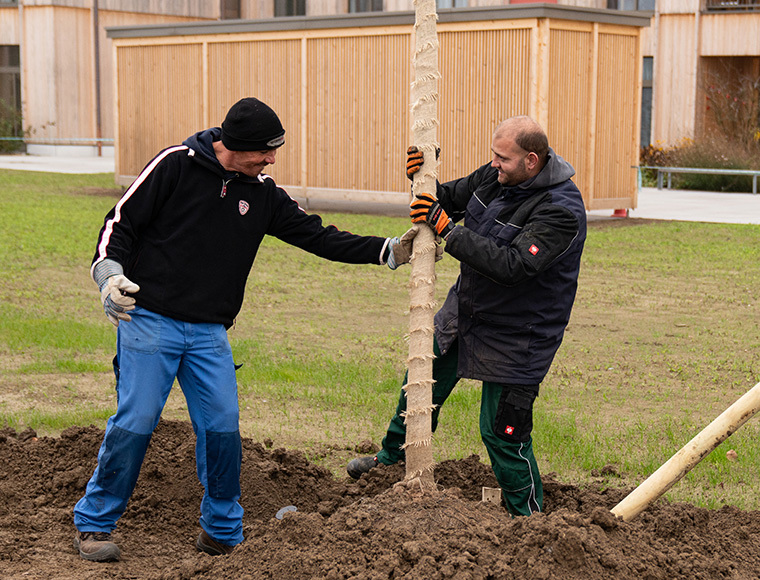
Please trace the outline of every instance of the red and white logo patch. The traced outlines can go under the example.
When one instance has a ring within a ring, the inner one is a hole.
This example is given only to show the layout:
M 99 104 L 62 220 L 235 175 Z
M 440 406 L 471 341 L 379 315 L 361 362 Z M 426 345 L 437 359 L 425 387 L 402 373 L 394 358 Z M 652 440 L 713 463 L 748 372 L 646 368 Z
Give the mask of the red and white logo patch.
M 511 435 L 514 433 L 514 427 L 510 425 L 507 425 L 505 432 L 506 434 Z
M 240 200 L 239 203 L 239 211 L 241 215 L 245 215 L 248 211 L 250 207 L 249 203 L 248 202 L 244 200 Z
M 529 252 L 535 256 L 539 251 L 539 248 L 534 244 L 529 248 Z

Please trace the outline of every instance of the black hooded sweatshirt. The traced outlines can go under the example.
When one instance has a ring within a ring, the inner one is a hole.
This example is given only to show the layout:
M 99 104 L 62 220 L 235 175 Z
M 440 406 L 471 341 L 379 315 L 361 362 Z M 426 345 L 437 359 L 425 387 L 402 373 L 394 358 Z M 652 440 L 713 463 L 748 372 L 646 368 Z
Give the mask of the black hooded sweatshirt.
M 247 278 L 264 235 L 270 235 L 321 257 L 347 263 L 384 264 L 388 251 L 388 238 L 359 236 L 323 224 L 319 216 L 305 213 L 294 200 L 267 175 L 253 177 L 226 171 L 214 155 L 213 142 L 220 139 L 221 129 L 213 128 L 195 134 L 179 145 L 164 149 L 147 165 L 107 216 L 100 233 L 92 267 L 104 259 L 111 259 L 121 264 L 127 277 L 141 287 L 134 296 L 137 305 L 162 315 L 188 322 L 222 323 L 229 329 L 241 308 Z

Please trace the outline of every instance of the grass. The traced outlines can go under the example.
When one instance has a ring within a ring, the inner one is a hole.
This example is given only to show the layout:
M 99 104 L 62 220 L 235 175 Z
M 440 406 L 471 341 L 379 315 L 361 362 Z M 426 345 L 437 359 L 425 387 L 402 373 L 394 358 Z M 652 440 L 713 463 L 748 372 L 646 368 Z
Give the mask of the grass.
M 634 486 L 643 480 L 760 379 L 760 327 L 757 314 L 760 279 L 760 228 L 752 226 L 626 220 L 591 222 L 575 309 L 563 344 L 542 387 L 535 411 L 535 445 L 542 471 L 556 473 L 561 480 L 581 485 L 600 480 L 611 486 Z M 365 440 L 379 444 L 396 403 L 407 354 L 408 271 L 327 262 L 273 239 L 265 240 L 248 283 L 246 301 L 229 335 L 237 363 L 243 436 L 299 450 L 340 474 L 346 461 L 356 455 L 355 446 Z M 40 435 L 56 435 L 70 424 L 104 426 L 116 403 L 111 363 L 116 334 L 102 313 L 89 267 L 98 230 L 120 192 L 109 175 L 74 176 L 0 170 L 0 426 L 36 429 Z M 750 490 L 760 466 L 757 419 L 750 421 L 697 466 L 667 494 L 670 499 L 714 508 L 729 503 L 744 509 L 760 509 L 760 498 Z M 437 460 L 462 458 L 474 453 L 488 461 L 478 433 L 479 384 L 468 380 L 459 385 L 442 410 L 434 451 Z M 323 221 L 357 233 L 399 235 L 408 227 L 404 218 L 326 213 Z M 438 264 L 437 300 L 441 303 L 459 268 L 449 256 Z M 180 389 L 174 389 L 164 412 L 165 418 L 188 419 Z M 725 457 L 729 448 L 737 451 L 736 462 Z

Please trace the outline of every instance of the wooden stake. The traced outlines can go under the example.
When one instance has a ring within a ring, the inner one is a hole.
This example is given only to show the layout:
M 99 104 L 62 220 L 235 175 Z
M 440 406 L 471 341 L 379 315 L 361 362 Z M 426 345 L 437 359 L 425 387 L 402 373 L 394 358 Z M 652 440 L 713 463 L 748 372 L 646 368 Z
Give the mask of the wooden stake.
M 714 449 L 760 410 L 760 382 L 727 409 L 632 492 L 611 510 L 613 514 L 629 522 L 676 483 Z

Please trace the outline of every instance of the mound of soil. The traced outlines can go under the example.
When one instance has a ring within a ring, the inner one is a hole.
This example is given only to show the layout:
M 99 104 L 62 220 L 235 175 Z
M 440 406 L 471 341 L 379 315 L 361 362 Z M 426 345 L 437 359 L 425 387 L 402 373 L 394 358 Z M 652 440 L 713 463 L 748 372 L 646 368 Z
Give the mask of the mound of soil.
M 0 430 L 0 576 L 5 579 L 259 579 L 481 579 L 514 578 L 535 579 L 755 579 L 760 577 L 760 514 L 727 507 L 712 511 L 685 504 L 657 503 L 632 522 L 619 521 L 608 511 L 631 490 L 603 489 L 601 485 L 580 488 L 545 477 L 545 513 L 513 519 L 501 507 L 480 502 L 482 486 L 496 487 L 492 471 L 476 457 L 440 463 L 435 470 L 440 492 L 423 496 L 393 484 L 404 478 L 403 466 L 379 467 L 357 481 L 335 478 L 328 470 L 308 462 L 302 452 L 279 449 L 244 439 L 242 481 L 246 539 L 231 555 L 213 558 L 195 551 L 201 490 L 195 474 L 194 437 L 189 423 L 162 421 L 154 434 L 137 487 L 126 512 L 113 535 L 124 556 L 119 563 L 97 564 L 81 560 L 73 547 L 72 507 L 81 496 L 92 472 L 104 432 L 94 427 L 66 429 L 59 438 L 37 438 L 33 431 Z M 275 515 L 285 506 L 296 506 L 279 519 Z

